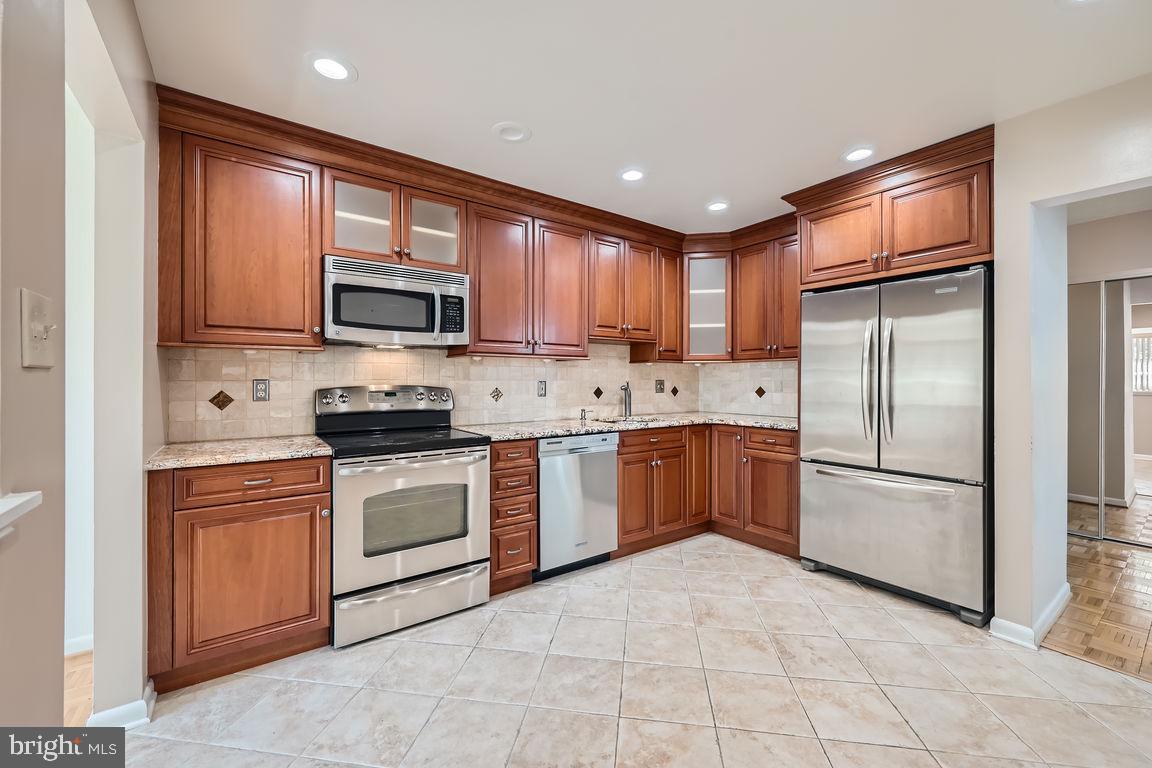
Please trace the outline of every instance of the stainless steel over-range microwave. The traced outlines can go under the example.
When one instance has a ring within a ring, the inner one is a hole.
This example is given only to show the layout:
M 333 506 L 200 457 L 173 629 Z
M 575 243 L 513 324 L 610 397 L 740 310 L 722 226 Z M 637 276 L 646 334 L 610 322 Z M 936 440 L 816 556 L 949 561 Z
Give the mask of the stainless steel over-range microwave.
M 324 262 L 325 296 L 325 336 L 327 341 L 362 345 L 439 346 L 465 344 L 469 343 L 469 279 L 467 275 L 394 264 L 326 255 Z

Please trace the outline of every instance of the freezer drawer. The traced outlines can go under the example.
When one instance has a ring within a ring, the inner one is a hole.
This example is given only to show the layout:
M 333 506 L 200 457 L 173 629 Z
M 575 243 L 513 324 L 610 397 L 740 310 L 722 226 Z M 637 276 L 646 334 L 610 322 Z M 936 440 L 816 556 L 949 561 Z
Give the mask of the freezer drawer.
M 983 487 L 891 475 L 873 471 L 840 468 L 805 462 L 801 467 L 800 557 L 932 597 L 981 614 L 984 610 L 985 539 Z
M 800 421 L 803 427 L 800 433 L 801 456 L 817 460 L 871 467 L 877 467 L 877 405 L 876 390 L 879 300 L 880 289 L 877 285 L 825 293 L 807 294 L 802 297 L 802 337 L 800 359 Z
M 980 482 L 984 481 L 985 313 L 985 270 L 974 270 L 895 282 L 881 286 L 879 342 L 879 403 L 880 469 Z

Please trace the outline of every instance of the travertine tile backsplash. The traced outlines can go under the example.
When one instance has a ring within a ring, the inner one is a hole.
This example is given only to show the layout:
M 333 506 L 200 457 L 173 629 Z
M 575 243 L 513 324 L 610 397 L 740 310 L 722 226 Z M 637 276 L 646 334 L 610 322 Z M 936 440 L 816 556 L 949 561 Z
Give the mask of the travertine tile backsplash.
M 588 360 L 546 361 L 537 359 L 448 357 L 443 350 L 382 350 L 334 346 L 318 353 L 283 351 L 172 348 L 165 351 L 169 442 L 305 434 L 314 432 L 313 395 L 316 388 L 384 382 L 451 386 L 458 402 L 452 420 L 458 424 L 501 422 L 577 417 L 581 408 L 589 408 L 596 417 L 622 414 L 621 383 L 631 382 L 635 414 L 705 410 L 785 416 L 796 415 L 795 363 L 710 364 L 699 366 L 677 363 L 629 364 L 626 345 L 593 343 Z M 270 402 L 252 401 L 251 379 L 270 378 Z M 223 411 L 208 401 L 221 390 L 233 399 Z M 536 395 L 539 380 L 547 381 L 546 397 Z M 655 393 L 655 380 L 664 379 L 665 393 Z M 766 391 L 762 398 L 754 393 L 759 386 Z M 491 397 L 498 388 L 500 398 Z

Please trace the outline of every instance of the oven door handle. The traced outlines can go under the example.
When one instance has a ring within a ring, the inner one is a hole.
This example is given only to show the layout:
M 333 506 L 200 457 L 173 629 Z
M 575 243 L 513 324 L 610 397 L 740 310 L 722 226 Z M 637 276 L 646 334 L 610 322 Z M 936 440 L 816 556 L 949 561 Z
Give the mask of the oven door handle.
M 482 453 L 470 456 L 443 460 L 421 461 L 393 460 L 388 464 L 379 466 L 346 468 L 339 469 L 337 474 L 343 477 L 371 474 L 377 474 L 403 470 L 447 467 L 474 464 L 487 458 Z
M 488 562 L 470 566 L 467 570 L 445 579 L 434 578 L 420 581 L 417 585 L 406 589 L 400 588 L 394 588 L 376 596 L 338 603 L 338 610 L 344 610 L 382 602 L 394 598 L 413 596 L 433 588 L 442 587 L 459 581 L 473 578 L 482 573 L 487 571 L 489 567 Z

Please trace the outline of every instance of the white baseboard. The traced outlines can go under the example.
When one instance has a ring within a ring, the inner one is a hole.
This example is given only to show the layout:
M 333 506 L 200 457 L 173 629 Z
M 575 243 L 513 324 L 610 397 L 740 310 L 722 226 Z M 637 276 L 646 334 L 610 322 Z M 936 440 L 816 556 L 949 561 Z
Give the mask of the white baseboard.
M 1077 494 L 1069 493 L 1067 497 L 1069 501 L 1073 501 L 1088 504 L 1098 504 L 1098 497 L 1081 494 Z M 1109 506 L 1127 508 L 1131 506 L 1130 502 L 1120 499 L 1109 497 L 1105 497 L 1105 504 Z
M 64 655 L 68 656 L 93 650 L 93 634 L 84 635 L 65 639 L 64 650 Z
M 148 724 L 155 704 L 156 694 L 152 680 L 149 679 L 140 699 L 120 706 L 94 713 L 89 718 L 86 724 L 90 727 L 121 727 L 128 730 Z
M 992 618 L 989 629 L 992 635 L 1009 642 L 1035 650 L 1057 620 L 1071 599 L 1070 585 L 1066 581 L 1053 599 L 1037 618 L 1034 627 L 1025 626 L 997 617 Z

